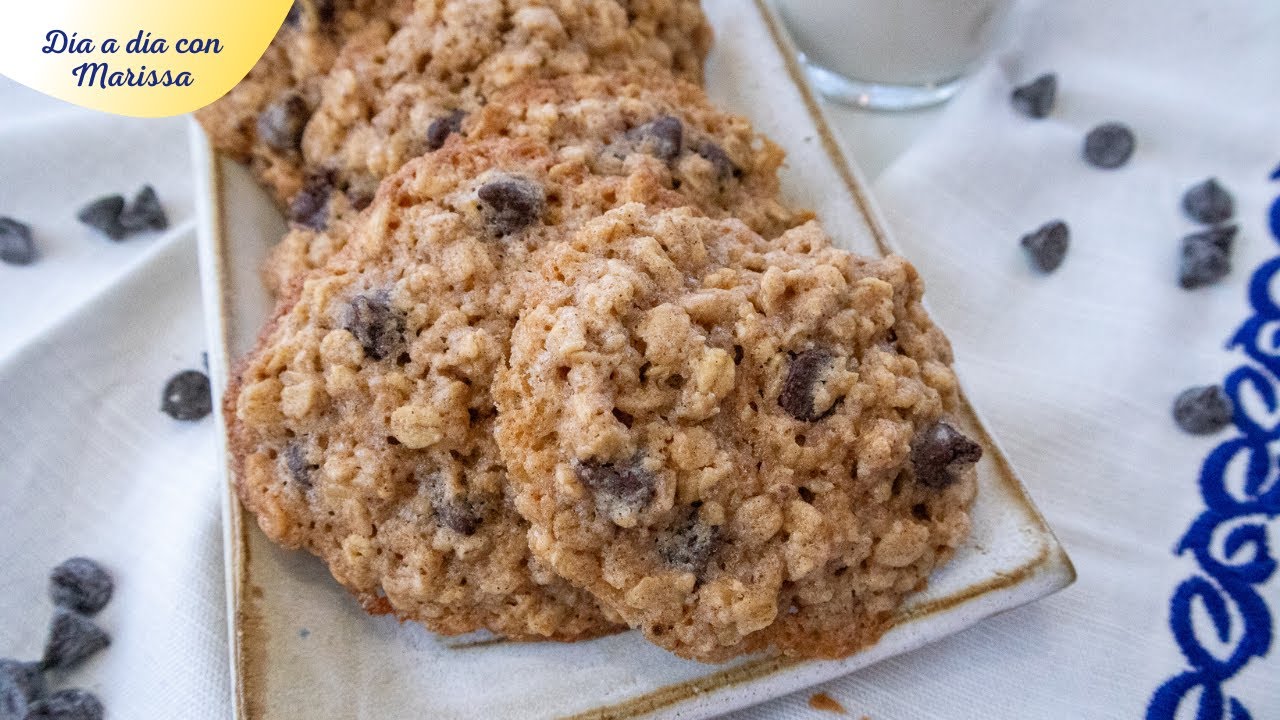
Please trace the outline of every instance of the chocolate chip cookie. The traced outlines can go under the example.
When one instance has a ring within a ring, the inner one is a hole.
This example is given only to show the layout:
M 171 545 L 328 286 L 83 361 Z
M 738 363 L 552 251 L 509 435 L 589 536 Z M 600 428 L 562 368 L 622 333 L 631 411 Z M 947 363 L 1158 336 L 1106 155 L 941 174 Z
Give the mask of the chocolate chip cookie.
M 504 469 L 491 433 L 495 417 L 489 390 L 519 305 L 503 287 L 508 261 L 527 255 L 523 247 L 556 230 L 556 221 L 573 191 L 545 181 L 550 157 L 536 147 L 506 143 L 465 153 L 443 153 L 403 169 L 355 229 L 351 242 L 323 272 L 293 286 L 225 395 L 239 496 L 271 539 L 286 546 L 306 548 L 326 560 L 335 578 L 357 595 L 367 609 L 393 612 L 447 635 L 485 628 L 513 638 L 577 639 L 615 630 L 591 597 L 555 577 L 527 552 L 526 525 L 509 505 Z
M 370 42 L 348 43 L 325 82 L 320 103 L 302 139 L 307 173 L 331 173 L 333 184 L 359 204 L 371 198 L 379 180 L 393 172 L 410 159 L 438 147 L 460 124 L 462 117 L 481 108 L 494 93 L 524 80 L 625 70 L 701 81 L 703 60 L 710 45 L 710 32 L 697 0 L 577 0 L 438 0 L 419 4 L 395 32 Z
M 334 576 L 372 608 L 387 608 L 445 634 L 486 628 L 512 637 L 574 639 L 615 629 L 591 596 L 562 581 L 528 552 L 526 522 L 512 509 L 505 470 L 494 439 L 493 378 L 506 361 L 509 334 L 523 306 L 521 277 L 538 248 L 567 239 L 576 229 L 615 206 L 635 201 L 659 209 L 686 205 L 687 198 L 661 183 L 646 161 L 627 174 L 597 174 L 586 157 L 563 157 L 535 139 L 495 139 L 452 143 L 410 163 L 384 182 L 373 205 L 349 224 L 352 233 L 324 267 L 291 283 L 259 344 L 240 367 L 226 396 L 231 451 L 237 465 L 238 495 L 270 538 L 288 547 L 304 547 L 326 560 Z
M 467 137 L 481 138 L 505 136 L 531 137 L 547 143 L 563 155 L 588 157 L 596 173 L 624 174 L 638 161 L 656 159 L 663 184 L 677 190 L 698 208 L 720 207 L 769 239 L 812 217 L 783 206 L 779 200 L 778 171 L 785 157 L 780 147 L 756 131 L 747 119 L 716 108 L 699 86 L 662 76 L 645 77 L 633 73 L 583 76 L 523 84 L 491 97 L 486 106 L 462 125 Z
M 740 217 L 756 230 L 770 238 L 808 218 L 810 214 L 789 209 L 779 201 L 778 169 L 784 157 L 779 147 L 754 131 L 746 119 L 715 109 L 698 86 L 663 75 L 648 78 L 628 73 L 525 82 L 494 94 L 483 108 L 460 117 L 454 114 L 443 116 L 450 129 L 432 153 L 449 143 L 512 137 L 528 138 L 547 144 L 567 165 L 587 168 L 592 174 L 627 178 L 640 192 L 630 192 L 630 199 L 651 203 L 652 194 L 642 186 L 669 191 L 708 215 Z M 295 200 L 295 209 L 305 197 L 323 218 L 315 223 L 298 223 L 275 249 L 263 273 L 269 287 L 282 287 L 292 277 L 320 265 L 343 245 L 350 232 L 351 204 L 343 193 L 336 193 L 326 176 L 312 196 L 310 187 Z M 362 157 L 378 153 L 379 144 L 365 148 Z M 323 233 L 307 225 L 326 226 Z
M 525 79 L 619 70 L 682 76 L 699 82 L 711 35 L 697 0 L 424 0 L 347 0 L 348 9 L 338 0 L 313 0 L 296 11 L 252 73 L 232 93 L 198 114 L 219 149 L 251 162 L 258 176 L 287 208 L 292 222 L 316 228 L 328 223 L 328 196 L 342 194 L 332 211 L 368 205 L 380 179 L 442 141 L 463 112 L 477 110 L 492 93 Z
M 515 489 L 517 510 L 532 524 L 528 542 L 535 556 L 664 648 L 706 662 L 766 649 L 803 657 L 842 657 L 878 639 L 906 595 L 925 586 L 928 577 L 967 536 L 980 446 L 959 432 L 949 414 L 959 402 L 949 345 L 921 308 L 922 283 L 902 258 L 867 259 L 836 249 L 813 222 L 766 241 L 741 223 L 628 205 L 590 222 L 569 241 L 540 248 L 524 294 L 527 307 L 513 331 L 509 361 L 496 388 L 499 444 Z
M 398 24 L 412 6 L 412 0 L 295 0 L 275 38 L 249 73 L 228 94 L 195 113 L 215 149 L 251 166 L 256 176 L 283 203 L 300 191 L 303 175 L 300 170 L 303 129 L 320 99 L 320 83 L 331 69 L 340 49 L 354 36 Z

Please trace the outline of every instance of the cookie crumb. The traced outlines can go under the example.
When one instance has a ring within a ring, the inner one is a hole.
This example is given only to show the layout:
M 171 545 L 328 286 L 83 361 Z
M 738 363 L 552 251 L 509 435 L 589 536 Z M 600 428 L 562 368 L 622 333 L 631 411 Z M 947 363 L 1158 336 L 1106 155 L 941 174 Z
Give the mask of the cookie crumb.
M 841 703 L 825 693 L 819 692 L 810 697 L 808 703 L 811 708 L 825 712 L 840 714 L 847 714 L 846 710 Z M 867 720 L 864 716 L 863 720 Z

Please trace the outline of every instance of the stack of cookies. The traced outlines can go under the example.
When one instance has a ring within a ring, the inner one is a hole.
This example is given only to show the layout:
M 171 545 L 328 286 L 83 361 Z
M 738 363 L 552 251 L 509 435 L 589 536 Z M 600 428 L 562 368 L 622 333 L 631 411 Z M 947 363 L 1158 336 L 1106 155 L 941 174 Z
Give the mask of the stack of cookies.
M 947 421 L 959 402 L 948 343 L 922 310 L 920 279 L 905 260 L 860 257 L 836 248 L 814 219 L 779 199 L 780 150 L 742 119 L 712 107 L 697 84 L 711 35 L 694 0 L 314 0 L 297 3 L 265 57 L 232 93 L 200 114 L 218 148 L 247 161 L 287 210 L 292 226 L 264 270 L 279 302 L 255 349 L 239 365 L 225 399 L 239 497 L 274 542 L 315 552 L 372 613 L 391 613 L 449 635 L 484 629 L 512 639 L 573 641 L 633 628 L 680 656 L 713 662 L 753 652 L 840 658 L 878 639 L 901 604 L 966 538 L 980 448 Z

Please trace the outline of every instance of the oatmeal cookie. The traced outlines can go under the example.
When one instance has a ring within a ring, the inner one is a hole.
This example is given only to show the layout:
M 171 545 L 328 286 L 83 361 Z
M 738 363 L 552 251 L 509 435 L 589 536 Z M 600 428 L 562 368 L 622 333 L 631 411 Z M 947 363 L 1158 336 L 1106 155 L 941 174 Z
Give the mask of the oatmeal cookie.
M 697 0 L 418 0 L 344 0 L 313 0 L 296 13 L 249 76 L 233 92 L 198 115 L 219 149 L 251 161 L 256 174 L 288 209 L 292 221 L 316 228 L 327 221 L 323 199 L 336 192 L 346 197 L 338 204 L 358 210 L 369 203 L 379 180 L 444 140 L 462 112 L 478 110 L 492 93 L 526 79 L 611 71 L 633 71 L 701 80 L 703 62 L 712 38 Z
M 258 179 L 283 203 L 302 189 L 300 166 L 302 136 L 306 123 L 320 99 L 320 84 L 333 65 L 340 48 L 352 37 L 368 31 L 371 22 L 384 25 L 404 16 L 412 5 L 411 0 L 296 0 L 273 41 L 249 73 L 228 94 L 195 113 L 215 149 L 250 165 Z
M 467 113 L 475 112 L 496 92 L 528 79 L 623 71 L 670 77 L 673 72 L 693 81 L 701 81 L 703 60 L 710 44 L 710 32 L 696 0 L 508 0 L 439 0 L 421 3 L 399 28 L 387 35 L 347 44 L 324 85 L 321 102 L 302 139 L 306 169 L 313 175 L 329 174 L 329 180 L 359 203 L 371 196 L 378 182 L 412 158 L 439 147 Z
M 957 431 L 947 417 L 959 401 L 949 345 L 921 308 L 922 283 L 902 258 L 868 259 L 835 248 L 814 222 L 767 241 L 737 222 L 627 205 L 589 223 L 569 241 L 545 247 L 531 260 L 540 270 L 525 290 L 526 309 L 513 332 L 509 363 L 496 387 L 499 443 L 517 494 L 516 507 L 531 524 L 530 548 L 557 573 L 593 595 L 656 643 L 686 657 L 711 662 L 767 648 L 802 657 L 842 657 L 879 638 L 906 594 L 920 589 L 967 535 L 980 447 Z
M 656 208 L 683 206 L 687 199 L 661 183 L 642 161 L 627 175 L 594 174 L 586 159 L 564 159 L 534 139 L 500 139 L 454 143 L 410 163 L 383 183 L 374 204 L 353 223 L 349 241 L 321 269 L 293 282 L 256 348 L 241 365 L 226 396 L 231 451 L 237 465 L 238 495 L 270 538 L 286 546 L 306 548 L 326 560 L 334 576 L 372 608 L 383 606 L 445 634 L 485 628 L 510 636 L 572 639 L 615 629 L 591 597 L 560 580 L 530 554 L 525 537 L 528 527 L 511 506 L 505 472 L 494 439 L 493 378 L 506 361 L 509 334 L 523 305 L 519 279 L 536 249 L 566 239 L 573 231 L 617 204 L 640 201 Z
M 661 75 L 650 78 L 625 73 L 526 82 L 494 94 L 483 108 L 459 118 L 457 129 L 450 131 L 430 153 L 450 142 L 516 137 L 529 138 L 546 144 L 566 163 L 586 166 L 594 174 L 617 176 L 643 175 L 709 215 L 738 217 L 769 238 L 809 218 L 811 214 L 788 209 L 779 200 L 778 171 L 784 156 L 780 148 L 754 131 L 747 119 L 715 109 L 698 86 Z M 329 173 L 297 198 L 295 208 L 305 200 L 313 203 L 304 214 L 318 213 L 315 223 L 296 223 L 287 237 L 275 248 L 263 271 L 268 287 L 282 287 L 292 277 L 322 264 L 346 242 L 353 208 L 345 193 L 336 193 Z M 326 227 L 324 233 L 308 226 Z

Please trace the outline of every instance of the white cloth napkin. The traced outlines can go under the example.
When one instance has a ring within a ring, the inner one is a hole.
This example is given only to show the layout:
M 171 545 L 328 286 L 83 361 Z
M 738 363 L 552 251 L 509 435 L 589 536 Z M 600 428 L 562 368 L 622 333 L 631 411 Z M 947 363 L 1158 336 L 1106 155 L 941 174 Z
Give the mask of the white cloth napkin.
M 1076 564 L 1080 581 L 1059 595 L 998 618 L 916 653 L 886 662 L 822 688 L 859 718 L 1167 718 L 1170 703 L 1150 704 L 1158 687 L 1196 667 L 1182 655 L 1171 628 L 1171 599 L 1181 582 L 1207 573 L 1192 556 L 1173 550 L 1206 506 L 1196 479 L 1202 462 L 1218 444 L 1241 435 L 1234 427 L 1206 439 L 1184 435 L 1170 421 L 1172 398 L 1186 386 L 1219 382 L 1246 359 L 1223 346 L 1253 312 L 1245 297 L 1251 274 L 1279 250 L 1266 221 L 1280 184 L 1269 178 L 1280 162 L 1280 3 L 1239 0 L 1045 0 L 1020 6 L 1009 42 L 942 114 L 937 127 L 880 176 L 875 190 L 900 249 L 923 273 L 931 309 L 955 345 L 960 376 Z M 1235 194 L 1240 231 L 1230 276 L 1218 286 L 1185 292 L 1176 283 L 1180 238 L 1196 229 L 1178 207 L 1184 188 L 1213 175 Z M 1223 680 L 1191 687 L 1176 718 L 1232 719 L 1230 697 L 1257 720 L 1280 717 L 1280 650 L 1272 640 L 1269 654 L 1209 672 Z M 1249 587 L 1262 604 L 1247 633 L 1238 604 L 1225 602 L 1229 623 L 1219 641 L 1202 597 L 1192 602 L 1190 642 L 1225 662 L 1237 648 L 1261 649 L 1264 622 L 1280 623 L 1280 571 Z M 1118 170 L 1098 170 L 1081 161 L 1082 137 L 1094 125 L 1115 120 L 1133 127 L 1138 147 L 1129 164 Z M 1031 270 L 1018 244 L 1020 236 L 1055 218 L 1071 225 L 1071 249 L 1058 272 L 1042 277 Z M 1274 459 L 1257 456 L 1270 465 L 1271 513 L 1251 513 L 1216 532 L 1213 557 L 1232 565 L 1247 564 L 1254 550 L 1246 543 L 1237 553 L 1221 551 L 1231 528 L 1253 523 L 1269 530 L 1271 559 L 1280 554 L 1280 500 Z M 1044 120 L 1027 120 L 1010 109 L 1010 88 L 1051 70 L 1059 79 L 1057 109 Z M 803 694 L 747 712 L 749 718 L 800 717 L 807 697 Z
M 34 266 L 17 268 L 0 263 L 0 357 L 14 350 L 113 284 L 121 274 L 144 264 L 157 247 L 194 227 L 193 185 L 184 119 L 138 120 L 85 110 L 37 93 L 0 76 L 0 163 L 0 213 L 30 224 L 42 259 Z M 112 242 L 76 220 L 76 212 L 89 201 L 109 193 L 131 197 L 145 183 L 153 184 L 169 215 L 172 225 L 166 233 L 147 233 L 122 242 Z
M 926 276 L 933 312 L 952 336 L 964 381 L 1077 564 L 1081 581 L 1060 595 L 839 681 L 740 713 L 742 718 L 827 717 L 806 703 L 820 689 L 842 703 L 854 718 L 1142 718 L 1157 688 L 1195 667 L 1180 651 L 1170 624 L 1170 601 L 1181 582 L 1206 573 L 1194 558 L 1173 549 L 1206 506 L 1196 482 L 1200 464 L 1216 445 L 1240 434 L 1235 428 L 1208 439 L 1183 436 L 1169 421 L 1169 403 L 1184 386 L 1219 381 L 1246 359 L 1223 344 L 1253 312 L 1244 295 L 1252 271 L 1278 253 L 1265 218 L 1280 186 L 1267 178 L 1280 159 L 1280 6 L 1268 0 L 1127 0 L 1024 3 L 1011 42 L 946 110 L 939 127 L 881 177 L 877 192 L 902 249 Z M 68 555 L 85 554 L 106 561 L 119 579 L 116 599 L 100 617 L 115 643 L 64 683 L 96 690 L 115 718 L 226 718 L 229 714 L 218 492 L 211 421 L 181 424 L 158 412 L 161 386 L 174 371 L 199 366 L 203 339 L 192 236 L 189 169 L 181 121 L 130 121 L 71 108 L 0 81 L 0 212 L 32 223 L 45 256 L 25 269 L 0 265 L 0 461 L 0 656 L 36 657 L 51 608 L 45 594 L 46 570 Z M 1194 229 L 1177 208 L 1182 189 L 1213 174 L 1234 192 L 1241 229 L 1231 276 L 1218 287 L 1188 292 L 1176 287 L 1178 239 Z M 96 237 L 72 219 L 78 204 L 104 192 L 131 192 L 144 181 L 154 183 L 171 215 L 173 231 L 114 244 Z M 1272 649 L 1228 676 L 1188 693 L 1180 717 L 1196 717 L 1195 702 L 1208 698 L 1204 719 L 1233 717 L 1218 689 L 1257 719 L 1280 717 L 1280 650 Z M 1108 119 L 1129 123 L 1138 135 L 1138 150 L 1128 167 L 1110 172 L 1089 168 L 1078 158 L 1084 132 Z M 1061 270 L 1045 278 L 1030 272 L 1017 244 L 1020 235 L 1055 217 L 1071 224 L 1073 246 Z M 1215 638 L 1207 592 L 1192 603 L 1190 637 L 1223 659 L 1238 647 L 1260 649 L 1236 605 L 1228 602 L 1225 640 Z M 1026 121 L 1007 107 L 1010 85 L 1051 69 L 1060 75 L 1059 107 L 1048 120 Z M 1263 601 L 1252 622 L 1280 616 L 1280 576 L 1250 586 Z M 1277 518 L 1254 515 L 1230 526 L 1258 524 L 1280 548 Z M 1248 561 L 1254 546 L 1223 552 L 1224 532 L 1215 556 L 1238 566 Z
M 89 688 L 100 696 L 111 718 L 227 718 L 229 711 L 220 503 L 212 420 L 182 424 L 159 412 L 163 384 L 178 370 L 201 367 L 204 331 L 196 264 L 191 176 L 184 120 L 139 121 L 76 109 L 0 79 L 0 212 L 31 224 L 42 256 L 36 264 L 18 268 L 0 264 L 0 579 L 0 657 L 39 659 L 52 609 L 47 593 L 47 571 L 70 555 L 85 555 L 105 563 L 116 579 L 115 598 L 96 619 L 112 635 L 112 646 L 86 665 L 57 679 L 60 686 Z M 108 192 L 132 193 L 146 181 L 154 185 L 170 216 L 171 230 L 113 243 L 78 223 L 73 216 L 82 203 Z

